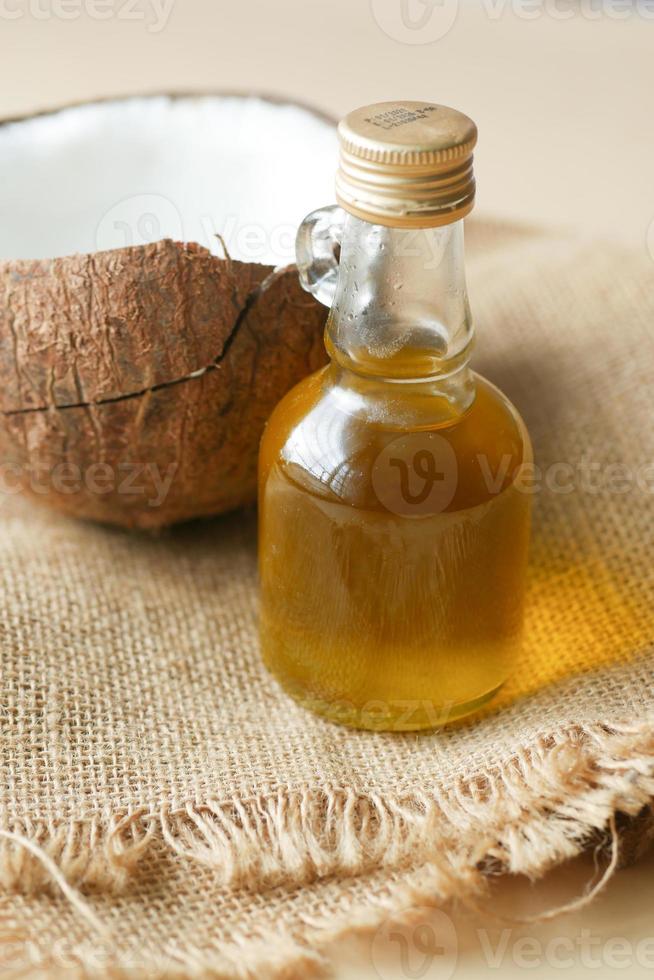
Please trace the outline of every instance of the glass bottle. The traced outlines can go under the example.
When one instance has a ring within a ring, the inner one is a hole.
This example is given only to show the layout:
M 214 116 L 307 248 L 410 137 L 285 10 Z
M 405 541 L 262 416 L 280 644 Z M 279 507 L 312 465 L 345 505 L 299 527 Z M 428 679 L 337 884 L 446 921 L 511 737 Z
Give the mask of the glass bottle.
M 415 730 L 436 727 L 478 709 L 500 689 L 519 654 L 531 504 L 520 479 L 522 467 L 532 459 L 528 434 L 516 410 L 494 386 L 471 371 L 468 364 L 473 332 L 464 276 L 463 219 L 475 201 L 471 154 L 477 138 L 474 123 L 456 110 L 424 103 L 406 102 L 374 105 L 352 112 L 339 126 L 340 160 L 336 183 L 338 206 L 309 214 L 298 232 L 297 253 L 302 285 L 331 308 L 324 336 L 330 363 L 291 390 L 272 413 L 261 442 L 259 499 L 260 632 L 263 661 L 291 695 L 307 707 L 335 721 L 371 730 Z

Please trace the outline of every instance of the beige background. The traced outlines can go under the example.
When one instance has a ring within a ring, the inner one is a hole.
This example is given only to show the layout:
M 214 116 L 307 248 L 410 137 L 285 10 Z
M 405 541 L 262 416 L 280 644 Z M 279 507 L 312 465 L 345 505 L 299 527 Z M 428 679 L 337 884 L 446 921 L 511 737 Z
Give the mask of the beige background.
M 646 248 L 654 210 L 654 126 L 649 102 L 654 86 L 654 4 L 644 4 L 622 20 L 618 3 L 585 0 L 571 18 L 572 5 L 563 0 L 539 8 L 526 0 L 488 0 L 476 5 L 440 0 L 422 31 L 402 26 L 400 0 L 280 0 L 171 0 L 135 0 L 49 0 L 0 0 L 0 116 L 15 115 L 92 97 L 145 91 L 252 90 L 301 99 L 336 114 L 364 102 L 401 97 L 438 100 L 462 108 L 477 120 L 481 135 L 477 163 L 480 209 L 529 223 L 570 225 Z M 440 961 L 416 957 L 407 973 L 396 958 L 397 947 L 354 942 L 333 951 L 341 980 L 369 977 L 393 980 L 414 975 L 442 980 L 451 976 L 575 976 L 612 977 L 617 973 L 605 940 L 625 937 L 633 954 L 619 974 L 636 978 L 650 973 L 636 961 L 637 942 L 654 932 L 645 913 L 654 898 L 651 862 L 618 875 L 604 898 L 588 911 L 552 924 L 512 934 L 500 971 L 485 960 L 474 925 L 457 918 L 459 956 L 453 972 Z M 571 968 L 542 965 L 528 970 L 515 962 L 513 941 L 526 934 L 544 943 L 561 935 L 581 939 L 587 930 L 601 965 L 586 965 L 578 953 Z M 530 893 L 512 883 L 501 885 L 501 900 L 518 911 L 562 902 L 580 890 L 593 868 L 583 861 Z M 429 11 L 416 0 L 411 0 L 407 10 L 414 19 Z
M 461 107 L 477 120 L 481 135 L 477 159 L 480 208 L 527 221 L 545 221 L 579 224 L 643 244 L 654 212 L 654 142 L 649 97 L 654 87 L 654 4 L 647 0 L 626 19 L 617 19 L 625 0 L 579 0 L 579 11 L 570 19 L 576 0 L 544 0 L 539 13 L 539 0 L 485 0 L 477 5 L 460 0 L 435 0 L 434 15 L 423 31 L 402 29 L 399 0 L 123 0 L 0 0 L 0 116 L 97 96 L 142 91 L 213 89 L 259 90 L 304 99 L 336 114 L 368 101 L 405 97 L 433 99 Z M 414 41 L 428 39 L 432 30 L 444 31 L 453 17 L 451 29 L 433 43 L 402 43 L 397 33 Z M 409 16 L 417 20 L 426 9 L 420 0 L 407 0 Z M 101 21 L 92 18 L 96 3 L 113 16 Z M 163 3 L 168 14 L 156 14 Z M 61 19 L 61 6 L 71 19 Z
M 654 971 L 654 930 L 651 913 L 654 901 L 654 856 L 617 874 L 607 892 L 596 899 L 590 907 L 537 926 L 510 926 L 496 921 L 491 916 L 512 913 L 526 918 L 565 904 L 582 893 L 589 882 L 597 880 L 598 874 L 590 857 L 553 872 L 546 881 L 534 886 L 523 880 L 504 880 L 496 887 L 486 915 L 470 915 L 461 910 L 445 918 L 443 912 L 436 913 L 431 934 L 443 952 L 435 954 L 425 950 L 431 935 L 419 926 L 408 926 L 400 931 L 384 929 L 372 939 L 351 940 L 332 950 L 337 980 L 486 980 L 495 976 L 499 980 L 591 980 L 616 980 L 619 976 L 631 980 L 646 980 Z M 402 960 L 402 945 L 406 951 Z

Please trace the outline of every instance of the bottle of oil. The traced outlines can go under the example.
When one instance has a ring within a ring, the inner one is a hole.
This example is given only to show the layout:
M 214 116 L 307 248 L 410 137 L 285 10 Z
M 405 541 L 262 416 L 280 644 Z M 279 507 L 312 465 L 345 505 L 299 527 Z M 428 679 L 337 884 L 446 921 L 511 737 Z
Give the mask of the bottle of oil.
M 477 131 L 469 117 L 447 107 L 419 102 L 381 103 L 354 111 L 339 125 L 340 159 L 336 183 L 338 206 L 309 214 L 298 232 L 297 253 L 303 286 L 331 307 L 325 341 L 331 363 L 295 387 L 276 408 L 263 435 L 260 457 L 260 513 L 261 647 L 265 663 L 289 693 L 306 706 L 335 721 L 368 729 L 409 730 L 432 728 L 474 711 L 497 693 L 519 655 L 530 511 L 520 472 L 532 456 L 528 436 L 517 411 L 495 387 L 470 371 L 468 363 L 473 333 L 464 277 L 463 220 L 475 201 L 471 159 Z

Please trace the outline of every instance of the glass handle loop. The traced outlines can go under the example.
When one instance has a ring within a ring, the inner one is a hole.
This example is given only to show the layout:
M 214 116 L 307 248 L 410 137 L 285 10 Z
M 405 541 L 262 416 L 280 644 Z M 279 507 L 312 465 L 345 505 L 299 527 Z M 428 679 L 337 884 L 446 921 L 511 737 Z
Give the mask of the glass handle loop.
M 296 240 L 296 260 L 302 287 L 329 308 L 333 303 L 338 279 L 340 248 L 346 214 L 339 206 L 333 205 L 313 211 L 303 221 L 298 230 Z

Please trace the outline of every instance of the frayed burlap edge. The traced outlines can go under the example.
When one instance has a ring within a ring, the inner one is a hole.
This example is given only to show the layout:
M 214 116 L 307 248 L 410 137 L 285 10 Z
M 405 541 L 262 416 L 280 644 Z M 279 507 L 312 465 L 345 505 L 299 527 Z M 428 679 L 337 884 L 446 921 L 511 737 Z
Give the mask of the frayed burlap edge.
M 34 887 L 47 881 L 62 888 L 106 948 L 107 935 L 85 898 L 71 891 L 69 880 L 115 885 L 135 870 L 145 849 L 160 833 L 175 853 L 214 866 L 229 883 L 252 881 L 255 870 L 290 886 L 324 874 L 364 872 L 364 866 L 384 868 L 376 835 L 392 847 L 392 860 L 415 868 L 397 881 L 387 883 L 369 904 L 320 920 L 300 921 L 286 934 L 248 933 L 247 942 L 209 943 L 202 949 L 169 948 L 162 955 L 127 967 L 109 957 L 101 967 L 91 967 L 83 961 L 66 963 L 66 976 L 134 978 L 147 974 L 165 977 L 256 977 L 265 966 L 265 976 L 302 977 L 320 974 L 325 966 L 323 947 L 346 935 L 371 933 L 384 922 L 409 917 L 455 900 L 474 904 L 483 894 L 489 872 L 521 873 L 536 879 L 553 866 L 577 855 L 609 830 L 612 835 L 612 858 L 600 884 L 604 886 L 620 862 L 616 814 L 636 815 L 654 799 L 654 728 L 649 721 L 630 725 L 575 725 L 556 735 L 542 735 L 494 773 L 479 774 L 433 796 L 426 791 L 419 798 L 382 801 L 344 790 L 318 794 L 278 794 L 269 804 L 270 820 L 263 820 L 258 802 L 258 836 L 254 832 L 254 806 L 241 802 L 229 811 L 231 821 L 216 815 L 215 805 L 144 818 L 137 831 L 137 814 L 116 818 L 103 834 L 100 824 L 44 834 L 43 828 L 13 830 L 16 839 L 3 839 L 2 868 L 6 879 Z M 58 977 L 56 964 L 44 962 L 33 966 L 30 976 Z M 13 929 L 6 925 L 0 936 L 16 943 Z M 584 896 L 572 904 L 577 907 L 594 896 Z M 79 846 L 66 849 L 66 840 Z
M 165 843 L 173 854 L 212 869 L 224 886 L 262 889 L 279 885 L 291 887 L 332 875 L 349 876 L 381 869 L 396 870 L 426 863 L 444 852 L 463 855 L 468 866 L 482 865 L 535 876 L 577 853 L 587 836 L 605 826 L 610 815 L 618 810 L 633 816 L 654 797 L 654 724 L 648 722 L 630 726 L 574 725 L 557 733 L 540 735 L 499 766 L 412 795 L 368 794 L 337 786 L 315 790 L 280 790 L 272 795 L 222 802 L 189 803 L 180 809 L 141 810 L 60 824 L 35 824 L 27 820 L 4 821 L 4 830 L 37 846 L 32 851 L 14 839 L 0 838 L 0 887 L 25 893 L 39 892 L 51 879 L 40 858 L 41 852 L 53 861 L 68 882 L 89 891 L 122 891 L 151 845 Z

